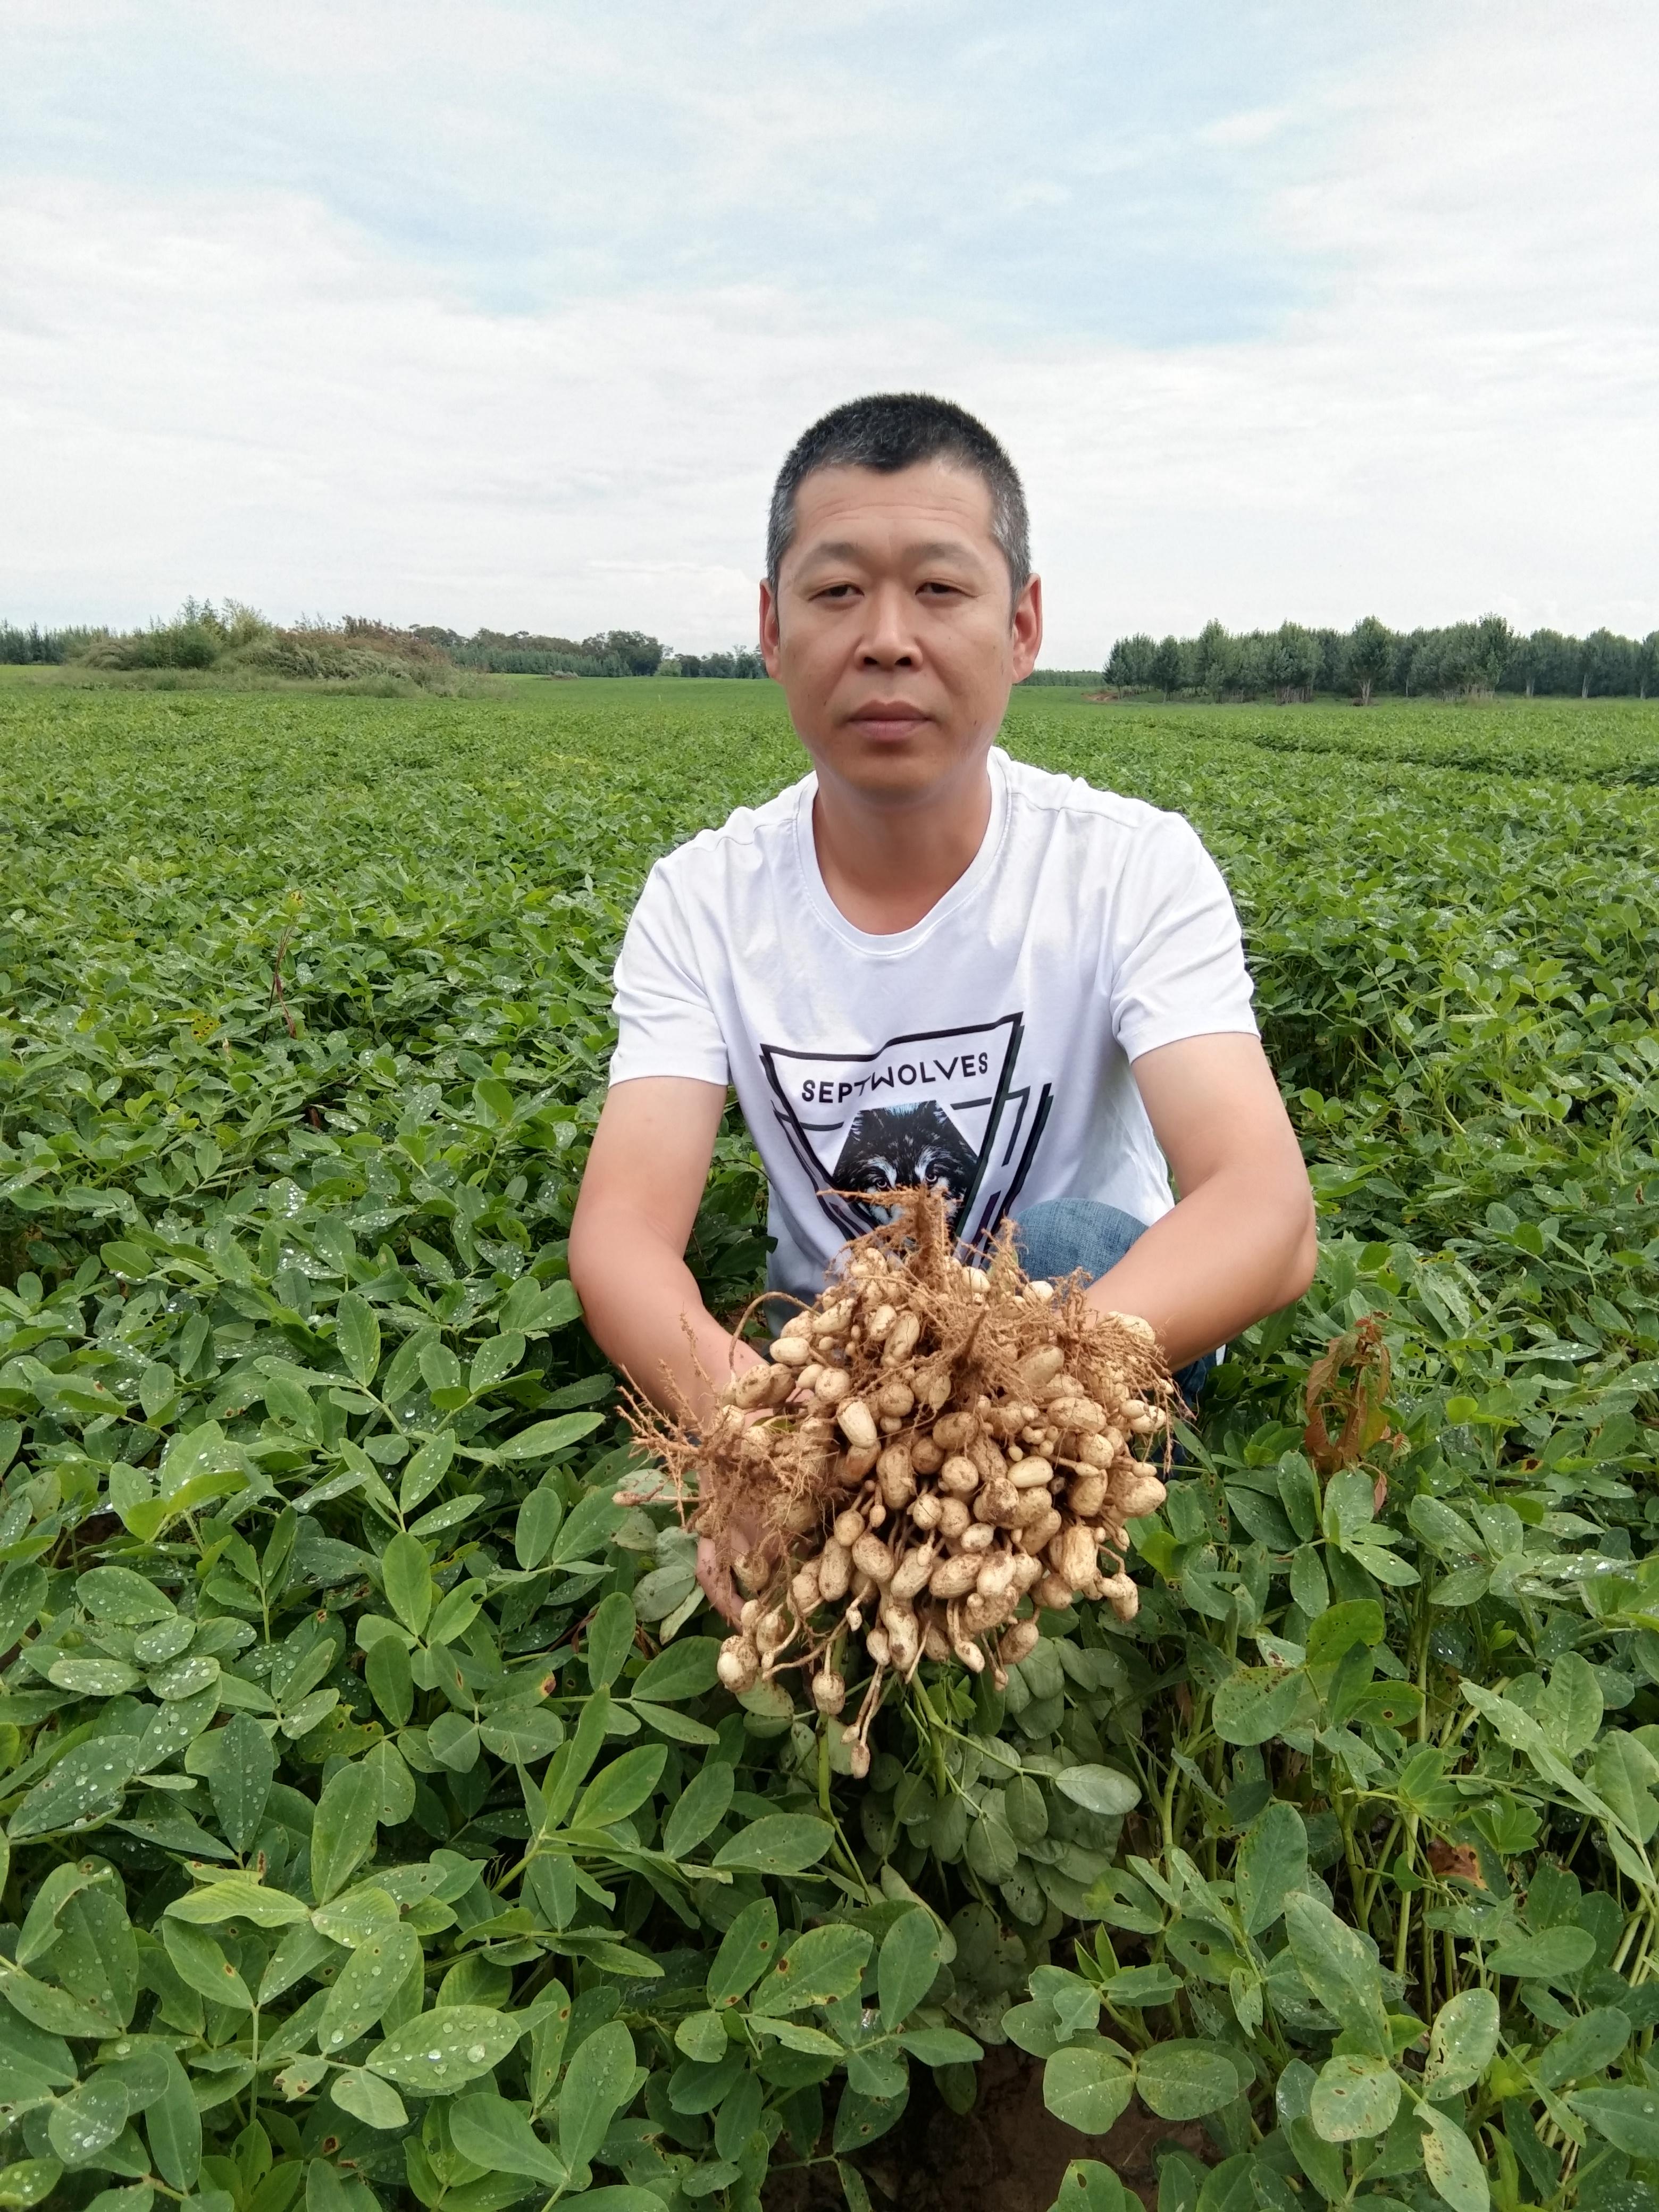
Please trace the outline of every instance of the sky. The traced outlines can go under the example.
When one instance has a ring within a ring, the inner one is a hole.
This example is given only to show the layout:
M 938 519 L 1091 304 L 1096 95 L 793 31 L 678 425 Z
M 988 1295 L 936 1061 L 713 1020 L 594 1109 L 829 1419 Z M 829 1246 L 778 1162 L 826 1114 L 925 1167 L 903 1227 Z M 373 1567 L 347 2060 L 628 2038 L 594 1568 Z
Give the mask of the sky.
M 872 389 L 935 390 L 982 415 L 1024 475 L 1048 605 L 1047 665 L 1096 666 L 1120 634 L 1382 618 L 1402 628 L 1499 611 L 1522 629 L 1659 626 L 1659 13 L 1650 0 L 1034 1 L 938 0 L 6 0 L 0 52 L 0 620 L 136 623 L 171 612 L 186 594 L 241 599 L 285 622 L 311 612 L 569 635 L 637 626 L 689 651 L 752 641 L 767 491 L 792 441 L 825 407 Z

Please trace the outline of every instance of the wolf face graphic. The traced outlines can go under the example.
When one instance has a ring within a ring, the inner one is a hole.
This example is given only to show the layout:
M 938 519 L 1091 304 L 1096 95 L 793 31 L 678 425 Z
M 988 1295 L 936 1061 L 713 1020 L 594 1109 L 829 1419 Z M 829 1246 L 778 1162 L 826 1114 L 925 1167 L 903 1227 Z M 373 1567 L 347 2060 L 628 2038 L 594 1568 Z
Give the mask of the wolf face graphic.
M 854 1115 L 836 1163 L 834 1179 L 840 1191 L 860 1192 L 915 1184 L 943 1185 L 958 1206 L 972 1186 L 977 1166 L 975 1153 L 936 1101 L 925 1100 L 905 1105 L 865 1108 Z
M 842 1237 L 858 1236 L 884 1217 L 879 1203 L 860 1202 L 847 1194 L 921 1183 L 944 1187 L 955 1206 L 957 1235 L 964 1249 L 976 1248 L 1012 1207 L 1029 1174 L 1052 1103 L 1052 1085 L 1015 1080 L 1024 1034 L 1023 1016 L 1012 1012 L 986 1020 L 891 1036 L 871 1048 L 836 1050 L 767 1043 L 759 1047 L 780 1128 L 820 1206 Z

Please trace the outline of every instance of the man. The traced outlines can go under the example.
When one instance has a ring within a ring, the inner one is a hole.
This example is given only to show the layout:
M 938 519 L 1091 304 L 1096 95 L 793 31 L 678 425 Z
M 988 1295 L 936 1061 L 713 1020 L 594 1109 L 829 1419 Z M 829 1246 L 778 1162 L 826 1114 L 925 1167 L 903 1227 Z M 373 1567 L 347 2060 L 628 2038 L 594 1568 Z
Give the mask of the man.
M 617 1049 L 570 1237 L 570 1267 L 596 1341 L 652 1397 L 708 1407 L 708 1387 L 757 1358 L 706 1311 L 684 1258 L 731 1083 L 769 1176 L 772 1287 L 811 1300 L 840 1246 L 876 1217 L 853 1193 L 943 1180 L 965 1245 L 1012 1218 L 1031 1273 L 1090 1273 L 1094 1304 L 1146 1318 L 1191 1390 L 1217 1345 L 1306 1289 L 1316 1259 L 1313 1211 L 1303 1160 L 1256 1033 L 1237 918 L 1218 870 L 1183 818 L 1013 762 L 994 744 L 1012 685 L 1034 668 L 1042 640 L 1041 580 L 1030 572 L 1024 491 L 1006 453 L 975 418 L 937 398 L 896 394 L 845 404 L 808 429 L 783 465 L 771 502 L 761 644 L 814 772 L 759 810 L 743 809 L 657 863 L 633 915 L 617 968 Z M 733 1593 L 708 1563 L 704 1588 L 728 1612 Z

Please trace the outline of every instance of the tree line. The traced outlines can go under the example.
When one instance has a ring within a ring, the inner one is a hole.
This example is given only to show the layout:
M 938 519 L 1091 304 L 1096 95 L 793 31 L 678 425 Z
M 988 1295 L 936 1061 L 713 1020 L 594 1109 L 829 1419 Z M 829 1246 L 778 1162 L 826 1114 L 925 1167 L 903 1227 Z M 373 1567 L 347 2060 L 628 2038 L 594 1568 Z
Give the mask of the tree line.
M 1522 635 L 1498 614 L 1439 628 L 1396 631 L 1370 616 L 1346 632 L 1285 622 L 1276 629 L 1233 633 L 1214 620 L 1194 637 L 1129 635 L 1115 641 L 1103 671 L 1037 670 L 1028 684 L 1086 686 L 1224 700 L 1305 700 L 1321 693 L 1370 700 L 1375 695 L 1463 696 L 1502 693 L 1554 696 L 1659 697 L 1659 629 L 1638 641 L 1600 628 L 1582 639 L 1545 628 Z M 357 673 L 365 655 L 428 681 L 434 665 L 486 673 L 618 678 L 650 675 L 757 679 L 766 672 L 752 647 L 705 653 L 674 653 L 647 632 L 615 629 L 581 639 L 480 629 L 469 636 L 440 625 L 417 625 L 407 630 L 362 617 L 303 622 L 283 630 L 239 603 L 190 599 L 172 621 L 125 633 L 82 625 L 56 629 L 0 622 L 0 664 L 60 664 L 78 661 L 111 669 L 207 669 L 230 664 L 299 677 Z
M 415 625 L 406 629 L 366 617 L 306 618 L 284 629 L 238 602 L 191 599 L 171 620 L 124 633 L 100 625 L 51 629 L 0 622 L 0 663 L 57 665 L 75 662 L 118 670 L 235 668 L 299 676 L 361 673 L 354 662 L 370 653 L 385 665 L 404 662 L 425 671 L 435 664 L 481 673 L 615 678 L 656 675 L 757 678 L 766 673 L 759 653 L 752 649 L 674 654 L 656 637 L 639 630 L 615 629 L 581 639 L 481 629 L 468 635 L 440 625 Z
M 1275 698 L 1282 702 L 1309 699 L 1317 693 L 1352 696 L 1363 703 L 1381 691 L 1402 696 L 1469 696 L 1503 692 L 1531 696 L 1659 696 L 1659 629 L 1638 641 L 1600 628 L 1582 639 L 1545 628 L 1522 635 L 1497 614 L 1441 628 L 1395 631 L 1369 616 L 1346 632 L 1286 622 L 1275 630 L 1231 633 L 1217 620 L 1190 639 L 1139 634 L 1115 641 L 1103 673 L 1108 688 L 1221 699 Z
M 410 635 L 441 650 L 458 667 L 490 673 L 608 677 L 647 676 L 657 674 L 665 657 L 659 640 L 635 629 L 613 629 L 579 640 L 521 631 L 507 634 L 481 628 L 469 637 L 441 625 L 416 625 Z

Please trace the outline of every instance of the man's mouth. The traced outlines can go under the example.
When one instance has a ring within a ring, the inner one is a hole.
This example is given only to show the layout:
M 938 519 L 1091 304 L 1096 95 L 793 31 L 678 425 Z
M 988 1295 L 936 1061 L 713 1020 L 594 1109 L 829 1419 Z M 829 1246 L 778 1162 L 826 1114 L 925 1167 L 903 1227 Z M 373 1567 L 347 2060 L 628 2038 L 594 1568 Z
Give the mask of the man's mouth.
M 864 735 L 877 741 L 902 739 L 912 736 L 931 718 L 908 702 L 873 702 L 849 718 L 853 726 Z

